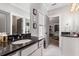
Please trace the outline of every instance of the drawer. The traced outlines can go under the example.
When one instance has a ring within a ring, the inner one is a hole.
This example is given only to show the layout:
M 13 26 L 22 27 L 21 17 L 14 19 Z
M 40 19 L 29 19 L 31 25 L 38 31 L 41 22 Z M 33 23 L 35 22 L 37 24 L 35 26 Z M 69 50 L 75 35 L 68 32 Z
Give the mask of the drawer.
M 27 48 L 26 48 L 21 51 L 21 55 L 23 56 L 27 56 L 37 49 L 38 49 L 38 43 L 36 43 L 32 45 Z

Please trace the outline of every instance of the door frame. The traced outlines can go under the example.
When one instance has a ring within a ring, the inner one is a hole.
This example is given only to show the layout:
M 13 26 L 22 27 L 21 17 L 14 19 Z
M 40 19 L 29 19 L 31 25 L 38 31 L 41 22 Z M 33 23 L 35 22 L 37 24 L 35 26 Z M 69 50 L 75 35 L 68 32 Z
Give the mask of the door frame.
M 59 17 L 59 48 L 61 48 L 61 15 L 55 15 L 51 16 L 48 18 L 53 17 Z

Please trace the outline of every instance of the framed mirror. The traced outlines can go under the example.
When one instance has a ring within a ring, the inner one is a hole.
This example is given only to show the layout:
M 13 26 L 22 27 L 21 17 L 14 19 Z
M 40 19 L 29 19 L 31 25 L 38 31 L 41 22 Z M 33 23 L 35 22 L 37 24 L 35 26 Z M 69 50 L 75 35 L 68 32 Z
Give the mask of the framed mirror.
M 23 32 L 23 18 L 19 16 L 13 15 L 12 16 L 12 34 L 22 34 Z
M 12 33 L 10 31 L 10 13 L 9 13 L 5 11 L 0 10 L 0 33 L 4 33 L 3 32 L 8 34 Z
M 35 9 L 33 9 L 33 15 L 37 15 L 37 10 Z

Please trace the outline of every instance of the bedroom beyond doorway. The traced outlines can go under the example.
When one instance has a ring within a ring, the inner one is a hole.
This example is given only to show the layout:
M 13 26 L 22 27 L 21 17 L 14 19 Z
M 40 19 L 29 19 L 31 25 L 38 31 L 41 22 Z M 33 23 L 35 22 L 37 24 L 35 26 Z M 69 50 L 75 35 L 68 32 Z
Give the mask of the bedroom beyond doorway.
M 59 16 L 55 17 L 51 17 L 49 20 L 49 44 L 51 44 L 55 45 L 59 47 Z

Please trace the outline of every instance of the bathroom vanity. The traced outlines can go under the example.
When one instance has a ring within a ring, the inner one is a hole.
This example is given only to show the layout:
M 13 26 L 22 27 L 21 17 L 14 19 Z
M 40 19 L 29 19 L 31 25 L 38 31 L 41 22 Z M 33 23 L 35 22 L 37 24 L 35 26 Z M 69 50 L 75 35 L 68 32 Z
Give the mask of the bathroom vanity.
M 15 44 L 15 45 L 10 42 L 5 44 L 4 42 L 2 45 L 0 43 L 0 55 L 3 56 L 42 56 L 43 55 L 42 51 L 43 53 L 43 39 L 38 40 L 38 38 L 36 37 L 31 37 L 31 39 L 32 41 L 28 43 L 22 44 Z M 28 40 L 26 39 L 25 39 L 23 40 Z
M 79 36 L 75 35 L 72 35 L 66 32 L 65 36 L 64 33 L 61 37 L 61 47 L 62 55 L 67 56 L 79 56 Z

